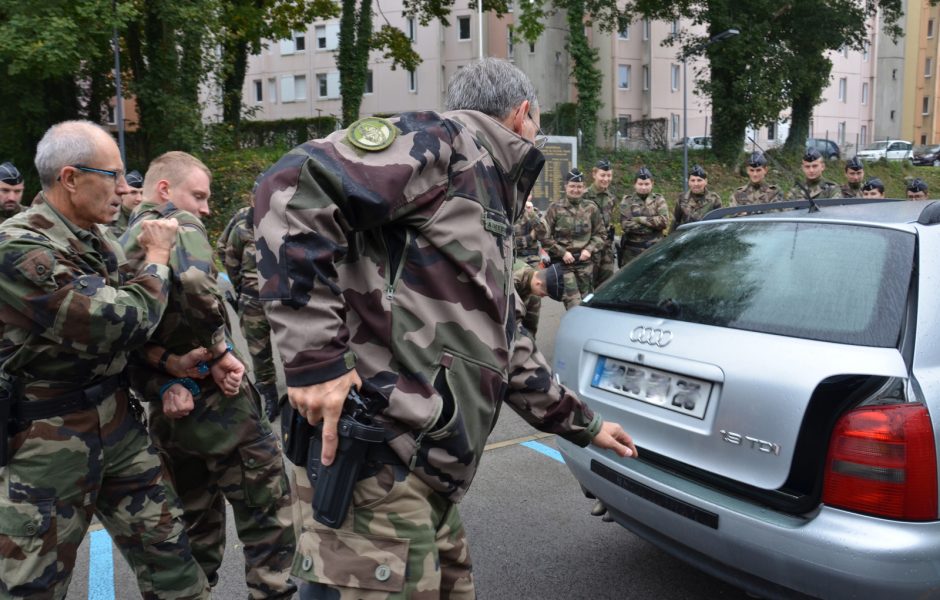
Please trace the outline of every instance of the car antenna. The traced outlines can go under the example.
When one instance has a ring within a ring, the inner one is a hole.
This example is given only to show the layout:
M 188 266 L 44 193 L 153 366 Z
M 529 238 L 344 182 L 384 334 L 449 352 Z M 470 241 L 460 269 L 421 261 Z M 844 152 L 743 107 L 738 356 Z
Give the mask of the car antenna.
M 819 207 L 815 201 L 810 195 L 808 187 L 803 182 L 801 177 L 792 169 L 788 167 L 775 157 L 764 150 L 756 141 L 753 137 L 748 136 L 748 140 L 763 153 L 766 158 L 773 163 L 775 167 L 788 174 L 794 177 L 794 181 L 797 186 L 803 193 L 805 198 L 809 204 L 808 212 L 812 213 L 819 212 Z

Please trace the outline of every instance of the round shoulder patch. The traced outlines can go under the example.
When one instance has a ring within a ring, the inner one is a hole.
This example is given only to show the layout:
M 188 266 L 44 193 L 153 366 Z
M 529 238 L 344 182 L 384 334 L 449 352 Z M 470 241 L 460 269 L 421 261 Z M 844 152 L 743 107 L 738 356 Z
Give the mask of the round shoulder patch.
M 391 121 L 377 117 L 367 117 L 354 122 L 347 130 L 347 138 L 349 142 L 358 148 L 368 151 L 378 151 L 383 150 L 389 146 L 397 136 L 398 130 Z

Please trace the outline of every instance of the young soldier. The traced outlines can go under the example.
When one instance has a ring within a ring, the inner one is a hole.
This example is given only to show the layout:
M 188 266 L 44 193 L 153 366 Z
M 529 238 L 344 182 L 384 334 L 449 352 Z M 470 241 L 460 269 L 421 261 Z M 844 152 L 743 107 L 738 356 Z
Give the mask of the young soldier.
M 689 170 L 688 185 L 688 191 L 680 194 L 675 207 L 674 220 L 672 224 L 672 231 L 684 224 L 701 220 L 708 212 L 722 207 L 721 199 L 718 194 L 707 189 L 707 172 L 699 165 L 695 165 Z
M 584 199 L 592 202 L 598 207 L 602 221 L 602 225 L 607 235 L 607 243 L 594 255 L 595 273 L 592 285 L 596 288 L 614 274 L 614 233 L 613 223 L 616 200 L 615 194 L 611 187 L 613 175 L 609 159 L 600 159 L 592 170 L 592 184 L 584 194 Z
M 114 221 L 109 225 L 109 229 L 116 238 L 120 238 L 127 228 L 130 217 L 134 209 L 141 203 L 142 199 L 143 176 L 138 171 L 134 170 L 127 173 L 126 177 L 128 185 L 128 191 L 120 196 L 121 204 L 120 210 Z
M 771 203 L 783 200 L 783 194 L 777 186 L 766 183 L 765 179 L 768 171 L 766 158 L 762 152 L 756 151 L 749 156 L 746 164 L 749 183 L 736 189 L 730 198 L 729 206 L 739 206 Z
M 624 196 L 620 203 L 619 210 L 622 233 L 620 252 L 620 267 L 626 264 L 664 237 L 668 228 L 670 219 L 666 200 L 662 195 L 652 192 L 654 182 L 652 174 L 646 167 L 641 167 L 635 175 L 634 194 Z
M 787 200 L 799 200 L 807 198 L 807 193 L 810 199 L 827 198 L 839 198 L 841 193 L 840 187 L 835 183 L 821 178 L 825 169 L 825 162 L 819 151 L 815 148 L 808 148 L 803 157 L 801 166 L 805 179 L 803 185 L 806 189 L 806 192 L 798 185 L 791 188 L 787 196 Z
M 526 202 L 524 212 L 514 225 L 513 232 L 516 258 L 532 268 L 540 267 L 541 259 L 540 252 L 542 242 L 546 241 L 547 229 L 542 218 L 533 204 L 531 194 Z M 535 337 L 538 327 L 541 304 L 541 295 L 527 294 L 523 298 L 525 305 L 525 313 L 522 325 Z
M 5 162 L 0 165 L 0 223 L 24 210 L 21 202 L 24 189 L 23 177 L 19 170 L 10 162 Z
M 884 193 L 885 187 L 882 181 L 878 178 L 869 178 L 861 187 L 862 198 L 885 198 Z
M 841 186 L 841 194 L 843 198 L 852 198 L 861 197 L 861 189 L 864 178 L 864 166 L 857 156 L 846 162 L 845 169 L 845 174 L 847 183 Z
M 920 178 L 913 178 L 907 185 L 907 198 L 913 200 L 923 200 L 928 198 L 928 186 L 926 182 Z

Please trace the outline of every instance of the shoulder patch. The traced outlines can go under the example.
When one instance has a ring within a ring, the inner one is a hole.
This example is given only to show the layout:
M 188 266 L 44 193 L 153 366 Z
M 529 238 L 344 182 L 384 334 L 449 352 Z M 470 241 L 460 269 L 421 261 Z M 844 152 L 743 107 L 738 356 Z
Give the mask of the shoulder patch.
M 368 151 L 381 151 L 390 146 L 399 132 L 391 121 L 376 117 L 367 117 L 354 122 L 347 130 L 346 139 L 356 147 Z

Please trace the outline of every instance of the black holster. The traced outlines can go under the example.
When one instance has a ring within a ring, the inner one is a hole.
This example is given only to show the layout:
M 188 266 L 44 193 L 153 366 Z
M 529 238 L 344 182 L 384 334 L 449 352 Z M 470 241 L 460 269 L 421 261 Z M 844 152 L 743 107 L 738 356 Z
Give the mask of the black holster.
M 0 467 L 4 467 L 8 465 L 12 457 L 11 444 L 11 439 L 13 435 L 12 410 L 12 406 L 14 398 L 12 381 L 4 374 L 0 372 Z

